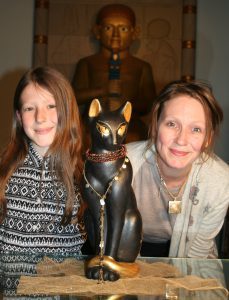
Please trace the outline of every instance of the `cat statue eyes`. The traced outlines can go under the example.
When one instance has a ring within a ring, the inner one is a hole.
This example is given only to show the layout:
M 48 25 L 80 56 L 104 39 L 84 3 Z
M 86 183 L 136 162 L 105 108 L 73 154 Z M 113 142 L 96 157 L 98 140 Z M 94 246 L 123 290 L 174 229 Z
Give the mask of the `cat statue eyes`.
M 126 149 L 123 143 L 125 139 L 132 110 L 131 102 L 127 102 L 118 109 L 114 111 L 104 111 L 98 99 L 94 99 L 91 103 L 89 110 L 89 125 L 91 137 L 91 148 L 86 152 L 86 156 L 83 174 L 82 190 L 83 198 L 87 205 L 85 213 L 85 223 L 88 235 L 88 238 L 93 250 L 93 256 L 85 263 L 85 274 L 87 278 L 94 279 L 101 281 L 106 280 L 113 281 L 123 277 L 134 277 L 138 272 L 138 266 L 135 262 L 136 258 L 140 251 L 142 235 L 142 221 L 141 216 L 137 207 L 135 196 L 131 186 L 132 178 L 132 169 L 131 164 L 126 154 Z

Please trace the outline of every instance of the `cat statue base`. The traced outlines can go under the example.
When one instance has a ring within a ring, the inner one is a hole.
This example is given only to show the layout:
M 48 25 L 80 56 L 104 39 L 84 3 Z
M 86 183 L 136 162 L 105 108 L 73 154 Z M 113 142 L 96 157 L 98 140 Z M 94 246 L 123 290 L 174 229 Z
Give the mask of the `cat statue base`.
M 137 207 L 136 200 L 131 184 L 132 180 L 132 166 L 126 154 L 126 149 L 123 143 L 125 139 L 132 110 L 131 102 L 127 102 L 118 109 L 114 111 L 104 111 L 98 99 L 94 99 L 91 103 L 89 110 L 89 122 L 91 138 L 91 148 L 86 152 L 86 156 L 83 174 L 82 190 L 83 198 L 86 203 L 85 222 L 89 241 L 93 249 L 93 255 L 85 264 L 85 274 L 88 279 L 97 279 L 99 282 L 108 280 L 113 282 L 121 277 L 133 277 L 137 275 L 139 270 L 137 263 L 135 261 L 140 250 L 142 237 L 142 221 L 141 216 Z

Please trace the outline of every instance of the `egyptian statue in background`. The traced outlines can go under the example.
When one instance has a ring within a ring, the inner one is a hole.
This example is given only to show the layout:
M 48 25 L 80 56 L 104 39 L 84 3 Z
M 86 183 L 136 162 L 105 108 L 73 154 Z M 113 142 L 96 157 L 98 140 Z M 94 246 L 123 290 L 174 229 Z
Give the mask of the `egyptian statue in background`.
M 151 65 L 148 63 L 130 54 L 130 47 L 137 38 L 139 33 L 139 29 L 136 25 L 135 14 L 131 8 L 122 4 L 109 4 L 101 8 L 97 15 L 96 23 L 93 28 L 93 32 L 96 38 L 100 43 L 100 47 L 99 52 L 90 56 L 81 59 L 77 64 L 72 84 L 76 94 L 77 101 L 87 116 L 89 104 L 93 98 L 99 98 L 103 106 L 110 110 L 115 110 L 126 101 L 130 101 L 133 108 L 132 118 L 130 123 L 126 142 L 145 139 L 147 138 L 147 124 L 143 120 L 149 113 L 155 97 L 155 87 Z

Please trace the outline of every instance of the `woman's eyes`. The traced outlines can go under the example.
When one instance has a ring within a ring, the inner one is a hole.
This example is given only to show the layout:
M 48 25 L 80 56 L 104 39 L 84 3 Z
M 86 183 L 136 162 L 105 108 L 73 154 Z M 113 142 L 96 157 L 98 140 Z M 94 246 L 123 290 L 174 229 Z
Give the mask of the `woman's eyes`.
M 176 123 L 171 121 L 170 121 L 165 124 L 169 127 L 176 127 Z
M 201 128 L 195 127 L 191 130 L 194 132 L 195 132 L 199 133 L 202 132 Z
M 170 128 L 179 128 L 178 124 L 172 121 L 170 121 L 165 124 Z M 191 131 L 195 133 L 201 133 L 203 130 L 199 127 L 193 127 L 192 129 L 191 127 Z

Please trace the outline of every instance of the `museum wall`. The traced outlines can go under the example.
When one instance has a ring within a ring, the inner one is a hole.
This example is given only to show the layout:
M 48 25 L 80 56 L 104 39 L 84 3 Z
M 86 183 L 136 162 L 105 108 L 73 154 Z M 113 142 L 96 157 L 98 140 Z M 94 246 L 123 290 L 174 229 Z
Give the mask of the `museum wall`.
M 225 113 L 225 118 L 220 137 L 217 144 L 216 151 L 224 159 L 229 162 L 229 143 L 228 139 L 229 129 L 229 86 L 228 82 L 229 74 L 229 39 L 226 31 L 229 25 L 229 4 L 228 0 L 197 0 L 197 11 L 196 60 L 195 77 L 210 82 L 217 97 Z M 6 143 L 9 137 L 9 131 L 11 120 L 11 109 L 14 91 L 17 81 L 27 68 L 32 65 L 33 55 L 33 39 L 34 17 L 34 0 L 0 0 L 0 43 L 1 47 L 0 66 L 0 149 Z

